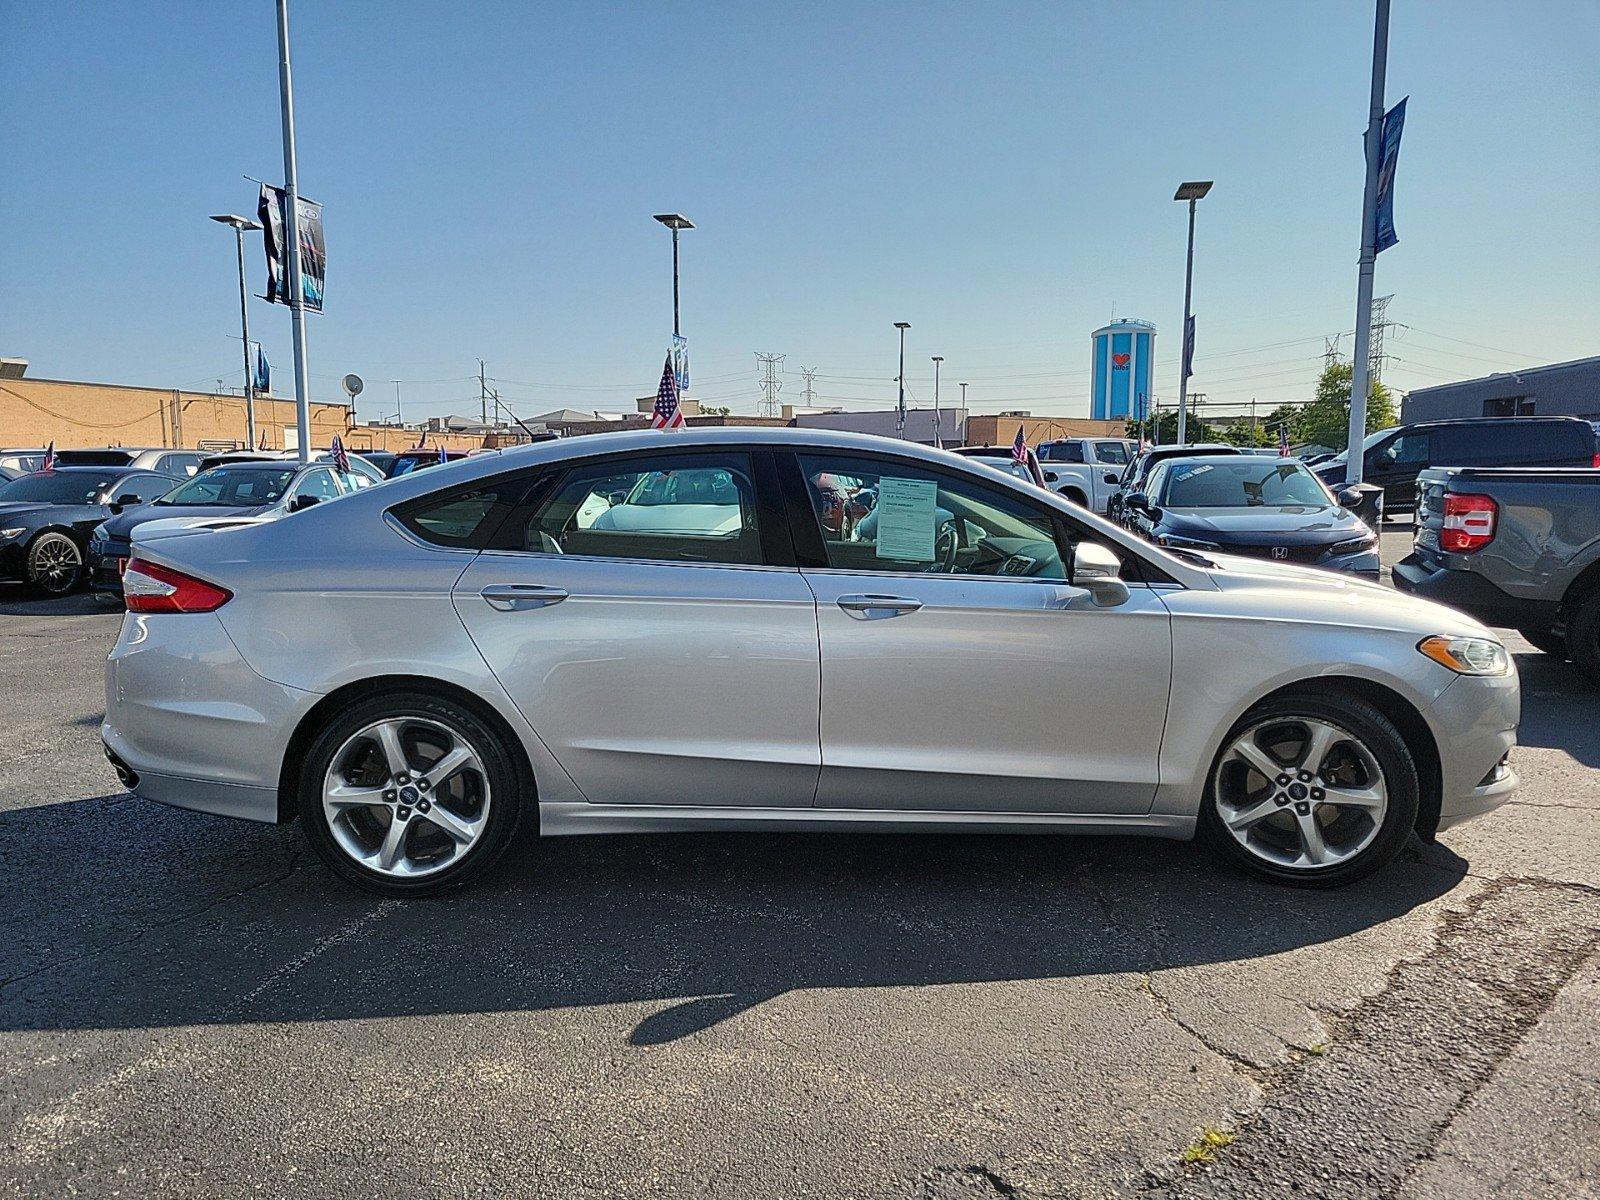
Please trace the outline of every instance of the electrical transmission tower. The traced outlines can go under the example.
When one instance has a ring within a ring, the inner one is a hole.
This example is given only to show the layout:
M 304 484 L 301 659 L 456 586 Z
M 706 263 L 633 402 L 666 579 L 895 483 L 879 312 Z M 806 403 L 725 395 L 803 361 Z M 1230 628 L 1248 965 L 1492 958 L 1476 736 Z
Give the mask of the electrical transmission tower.
M 1325 337 L 1324 368 L 1325 370 L 1338 364 L 1339 358 L 1339 345 L 1342 335 L 1335 335 L 1331 337 Z
M 767 417 L 776 417 L 780 415 L 778 395 L 783 386 L 776 374 L 777 367 L 784 359 L 786 355 L 756 352 L 756 357 L 764 372 L 759 381 L 762 395 L 758 410 L 760 415 Z
M 805 382 L 802 398 L 803 403 L 805 407 L 814 407 L 815 396 L 813 384 L 817 372 L 816 368 L 801 368 L 800 370 Z
M 1371 309 L 1372 317 L 1369 350 L 1369 381 L 1379 382 L 1385 357 L 1383 350 L 1385 329 L 1391 324 L 1386 320 L 1386 309 L 1395 296 L 1391 294 L 1373 299 Z

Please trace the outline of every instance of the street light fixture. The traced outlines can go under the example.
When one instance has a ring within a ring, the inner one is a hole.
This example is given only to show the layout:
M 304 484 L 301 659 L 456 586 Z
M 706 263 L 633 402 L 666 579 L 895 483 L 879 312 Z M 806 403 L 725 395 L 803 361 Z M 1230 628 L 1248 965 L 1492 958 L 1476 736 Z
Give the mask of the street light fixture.
M 931 359 L 935 365 L 935 402 L 933 420 L 933 443 L 935 448 L 942 449 L 942 444 L 940 434 L 940 373 L 941 365 L 944 360 L 943 356 L 934 355 Z
M 897 436 L 903 439 L 905 435 L 906 417 L 904 374 L 905 333 L 911 323 L 900 321 L 893 324 L 899 331 L 899 369 L 897 378 L 898 388 L 897 413 Z
M 253 374 L 249 351 L 250 345 L 247 305 L 247 287 L 243 246 L 243 232 L 248 231 L 260 231 L 263 227 L 259 222 L 237 214 L 213 214 L 209 219 L 234 228 L 236 235 L 243 355 L 245 379 L 245 395 L 247 415 L 248 447 L 253 450 L 257 445 Z
M 679 235 L 681 230 L 696 228 L 694 224 L 680 213 L 655 214 L 654 219 L 672 231 L 674 338 L 681 337 L 679 301 Z
M 1213 186 L 1213 181 L 1191 181 L 1180 184 L 1174 196 L 1174 201 L 1188 202 L 1188 237 L 1185 278 L 1184 316 L 1181 345 L 1179 405 L 1177 441 L 1180 446 L 1186 444 L 1187 382 L 1194 348 L 1191 327 L 1192 276 L 1196 203 L 1207 195 Z

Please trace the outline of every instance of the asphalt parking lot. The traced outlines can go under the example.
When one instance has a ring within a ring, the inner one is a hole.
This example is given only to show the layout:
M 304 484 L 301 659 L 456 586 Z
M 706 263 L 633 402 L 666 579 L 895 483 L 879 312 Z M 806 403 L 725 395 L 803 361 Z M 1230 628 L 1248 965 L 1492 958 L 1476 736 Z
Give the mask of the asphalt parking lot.
M 0 588 L 0 661 L 5 681 L 0 769 L 0 1185 L 11 1195 L 758 1197 L 1600 1196 L 1600 691 L 1509 634 L 1525 684 L 1519 795 L 1501 811 L 1416 847 L 1372 880 L 1333 894 L 1277 889 L 1224 871 L 1198 846 L 1126 839 L 692 835 L 528 843 L 479 888 L 443 900 L 398 904 L 347 891 L 309 855 L 296 828 L 267 828 L 179 812 L 125 796 L 100 754 L 101 664 L 121 617 L 87 597 L 44 604 Z M 1391 561 L 1410 535 L 1401 527 L 1384 535 Z

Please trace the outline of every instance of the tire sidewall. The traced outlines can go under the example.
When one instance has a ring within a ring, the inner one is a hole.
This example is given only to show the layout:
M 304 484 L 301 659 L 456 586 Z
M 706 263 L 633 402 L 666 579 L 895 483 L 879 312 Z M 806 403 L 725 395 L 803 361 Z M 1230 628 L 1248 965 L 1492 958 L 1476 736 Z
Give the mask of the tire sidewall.
M 85 557 L 82 549 L 73 538 L 59 530 L 47 530 L 38 535 L 29 546 L 26 560 L 29 583 L 40 594 L 51 597 L 67 596 L 83 582 L 85 575 Z M 42 581 L 37 569 L 36 558 L 42 547 L 57 540 L 71 547 L 77 559 L 77 566 L 74 576 L 67 586 L 57 589 L 46 586 Z
M 1580 603 L 1567 625 L 1567 647 L 1570 658 L 1587 673 L 1591 682 L 1600 687 L 1600 590 L 1591 594 Z
M 1416 764 L 1399 731 L 1378 708 L 1363 700 L 1336 692 L 1302 692 L 1271 698 L 1254 706 L 1230 728 L 1210 766 L 1199 816 L 1199 833 L 1227 861 L 1255 875 L 1292 886 L 1333 888 L 1363 878 L 1389 863 L 1408 842 L 1415 828 L 1420 790 Z M 1228 747 L 1244 730 L 1265 720 L 1294 717 L 1320 719 L 1338 726 L 1361 740 L 1377 760 L 1388 792 L 1384 821 L 1372 843 L 1353 858 L 1328 867 L 1299 870 L 1274 864 L 1251 854 L 1225 827 L 1216 807 L 1215 786 L 1218 770 Z
M 519 774 L 503 735 L 473 711 L 451 700 L 414 692 L 382 694 L 356 701 L 329 718 L 308 749 L 301 766 L 297 790 L 299 815 L 305 835 L 319 856 L 338 876 L 365 890 L 391 897 L 422 897 L 454 889 L 483 874 L 505 850 L 518 828 L 523 800 Z M 334 839 L 322 806 L 322 785 L 334 755 L 351 735 L 379 720 L 409 717 L 438 722 L 460 733 L 477 751 L 489 784 L 491 800 L 487 829 L 476 845 L 443 870 L 415 879 L 399 879 L 383 875 L 353 861 Z

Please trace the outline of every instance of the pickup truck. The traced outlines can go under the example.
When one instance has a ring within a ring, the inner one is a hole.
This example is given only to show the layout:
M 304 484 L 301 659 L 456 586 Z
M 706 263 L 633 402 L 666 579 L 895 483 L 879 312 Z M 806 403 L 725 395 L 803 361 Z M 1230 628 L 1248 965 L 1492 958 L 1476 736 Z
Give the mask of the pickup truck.
M 1043 442 L 1036 450 L 1042 468 L 1058 477 L 1051 485 L 1060 495 L 1098 513 L 1106 514 L 1111 496 L 1117 491 L 1123 470 L 1134 456 L 1135 443 L 1126 439 L 1110 438 L 1069 438 Z
M 1600 684 L 1600 468 L 1430 468 L 1418 476 L 1416 529 L 1412 553 L 1393 567 L 1393 580 L 1398 589 L 1456 607 L 1491 625 L 1516 628 L 1540 650 L 1575 661 Z

